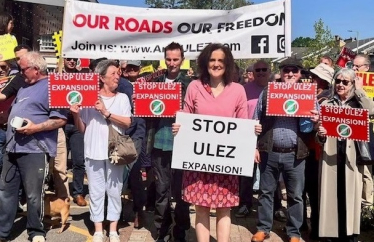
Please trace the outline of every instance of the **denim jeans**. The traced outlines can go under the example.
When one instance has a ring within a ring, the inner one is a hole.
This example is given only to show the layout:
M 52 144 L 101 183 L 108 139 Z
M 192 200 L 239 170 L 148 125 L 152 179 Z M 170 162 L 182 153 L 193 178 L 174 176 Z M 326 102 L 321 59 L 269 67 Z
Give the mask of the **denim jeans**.
M 45 236 L 45 233 L 42 222 L 44 214 L 44 182 L 48 169 L 48 158 L 46 154 L 9 153 L 4 155 L 3 164 L 3 170 L 1 174 L 0 189 L 0 239 L 7 238 L 10 234 L 16 215 L 18 204 L 18 190 L 22 181 L 25 190 L 27 201 L 27 224 L 26 226 L 30 240 L 37 235 Z
M 78 195 L 83 195 L 84 191 L 83 192 L 84 180 L 85 169 L 84 150 L 84 137 L 83 133 L 79 132 L 77 128 L 72 124 L 66 124 L 64 129 L 66 137 L 67 143 L 71 153 L 71 157 L 73 165 L 72 164 L 73 170 L 73 183 L 72 194 L 74 198 Z
M 301 227 L 303 220 L 303 202 L 302 195 L 304 187 L 304 183 L 305 159 L 297 160 L 295 156 L 295 152 L 286 153 L 268 152 L 270 153 L 261 152 L 260 175 L 261 173 L 260 186 L 260 193 L 258 211 L 258 220 L 257 228 L 259 231 L 263 231 L 269 233 L 272 227 L 273 221 L 273 213 L 274 193 L 276 189 L 279 178 L 280 172 L 283 172 L 283 176 L 287 191 L 288 200 L 287 201 L 288 206 L 287 211 L 287 221 L 286 228 L 288 237 L 300 237 L 300 233 L 299 228 Z

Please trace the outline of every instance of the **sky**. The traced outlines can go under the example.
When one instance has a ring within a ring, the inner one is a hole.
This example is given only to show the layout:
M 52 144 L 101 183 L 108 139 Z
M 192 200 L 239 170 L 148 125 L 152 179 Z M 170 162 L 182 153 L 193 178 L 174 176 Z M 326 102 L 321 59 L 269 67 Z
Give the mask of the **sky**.
M 356 38 L 357 32 L 358 31 L 358 39 L 374 38 L 374 29 L 372 25 L 374 22 L 374 0 L 292 0 L 291 5 L 292 11 L 291 15 L 292 23 L 291 29 L 292 33 L 292 40 L 298 37 L 314 37 L 314 23 L 320 19 L 324 22 L 325 26 L 331 30 L 332 35 L 339 35 L 341 38 L 346 39 L 351 37 Z M 145 0 L 98 0 L 100 3 L 107 4 L 127 6 L 138 7 L 149 7 L 145 4 Z M 269 0 L 250 0 L 256 4 L 260 4 L 265 2 L 269 2 Z M 356 32 L 347 32 L 351 30 Z

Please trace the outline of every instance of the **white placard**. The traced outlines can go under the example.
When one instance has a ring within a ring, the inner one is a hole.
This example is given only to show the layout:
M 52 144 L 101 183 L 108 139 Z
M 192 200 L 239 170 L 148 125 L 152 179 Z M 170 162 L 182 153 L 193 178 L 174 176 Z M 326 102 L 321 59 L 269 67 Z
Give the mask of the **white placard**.
M 184 9 L 168 9 L 140 8 L 91 3 L 83 1 L 67 0 L 64 15 L 62 56 L 72 58 L 89 58 L 94 59 L 104 57 L 115 59 L 159 60 L 164 59 L 163 48 L 173 41 L 183 44 L 186 59 L 195 59 L 204 47 L 212 42 L 221 43 L 229 47 L 236 59 L 257 58 L 274 58 L 290 56 L 291 52 L 291 33 L 289 25 L 291 21 L 290 0 L 280 0 L 251 5 L 232 10 Z
M 260 123 L 255 120 L 231 118 L 206 115 L 202 115 L 177 112 L 176 119 L 176 123 L 181 125 L 179 132 L 174 138 L 174 142 L 171 167 L 175 169 L 191 170 L 195 171 L 247 176 L 252 177 L 253 173 L 254 158 L 257 140 L 255 133 L 255 124 Z

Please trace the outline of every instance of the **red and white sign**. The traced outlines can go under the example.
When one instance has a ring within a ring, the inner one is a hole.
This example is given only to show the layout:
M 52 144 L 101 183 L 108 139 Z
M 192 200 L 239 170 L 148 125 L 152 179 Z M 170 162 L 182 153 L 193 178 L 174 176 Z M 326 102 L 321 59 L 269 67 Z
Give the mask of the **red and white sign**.
M 337 61 L 336 64 L 339 66 L 344 68 L 347 67 L 347 63 L 350 62 L 352 62 L 356 55 L 352 50 L 346 47 L 343 47 L 341 51 Z
M 294 83 L 276 82 L 272 82 L 268 84 L 267 101 L 267 106 L 266 115 L 271 116 L 279 116 L 302 117 L 311 117 L 313 116 L 310 111 L 316 109 L 316 93 L 317 87 L 315 83 Z
M 368 97 L 374 98 L 374 72 L 357 72 L 356 75 L 363 78 L 363 88 L 366 93 Z
M 98 99 L 99 89 L 99 75 L 94 73 L 54 73 L 49 75 L 49 106 L 52 108 L 70 108 L 70 106 L 74 104 L 78 104 L 84 107 L 94 107 L 95 103 Z
M 136 82 L 151 82 L 155 80 L 159 77 L 165 74 L 166 70 L 161 70 L 157 71 L 153 73 L 137 78 Z
M 175 83 L 153 82 L 136 82 L 132 85 L 134 85 L 134 115 L 138 117 L 174 117 L 177 111 L 181 109 L 182 100 L 181 87 L 181 83 Z
M 208 44 L 220 42 L 230 49 L 235 59 L 258 58 L 274 58 L 291 56 L 291 0 L 285 0 L 269 1 L 265 3 L 250 5 L 228 11 L 224 10 L 198 9 L 173 9 L 141 8 L 118 6 L 82 1 L 67 0 L 64 10 L 63 24 L 62 57 L 98 59 L 104 56 L 110 59 L 123 59 L 125 55 L 128 60 L 164 60 L 164 53 L 163 49 L 173 41 L 183 45 L 185 59 L 195 59 Z
M 327 131 L 327 136 L 338 138 L 342 138 L 360 141 L 369 142 L 369 113 L 367 109 L 353 108 L 342 107 L 332 106 L 321 106 L 321 117 L 322 125 Z
M 80 69 L 85 68 L 89 68 L 90 63 L 90 59 L 83 58 L 79 58 L 77 61 L 77 67 L 82 68 Z

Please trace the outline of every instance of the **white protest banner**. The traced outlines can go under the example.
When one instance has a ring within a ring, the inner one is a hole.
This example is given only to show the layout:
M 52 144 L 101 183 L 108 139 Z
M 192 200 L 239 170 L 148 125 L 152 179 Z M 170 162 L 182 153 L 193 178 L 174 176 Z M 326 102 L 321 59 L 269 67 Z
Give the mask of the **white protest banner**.
M 179 132 L 174 138 L 174 142 L 171 167 L 175 169 L 191 170 L 196 171 L 236 175 L 252 177 L 253 173 L 254 158 L 257 140 L 255 133 L 255 125 L 259 122 L 255 120 L 230 118 L 206 115 L 202 115 L 179 112 L 177 112 L 176 119 L 176 123 L 181 125 Z
M 236 59 L 257 58 L 274 58 L 290 56 L 291 52 L 291 0 L 280 0 L 259 4 L 251 5 L 232 10 L 182 9 L 163 9 L 126 7 L 92 3 L 83 1 L 67 0 L 64 15 L 63 41 L 62 53 L 63 57 L 76 58 L 89 58 L 94 59 L 104 57 L 115 59 L 159 60 L 164 59 L 163 48 L 173 41 L 183 45 L 186 59 L 195 59 L 205 46 L 213 42 L 221 43 L 229 47 Z

